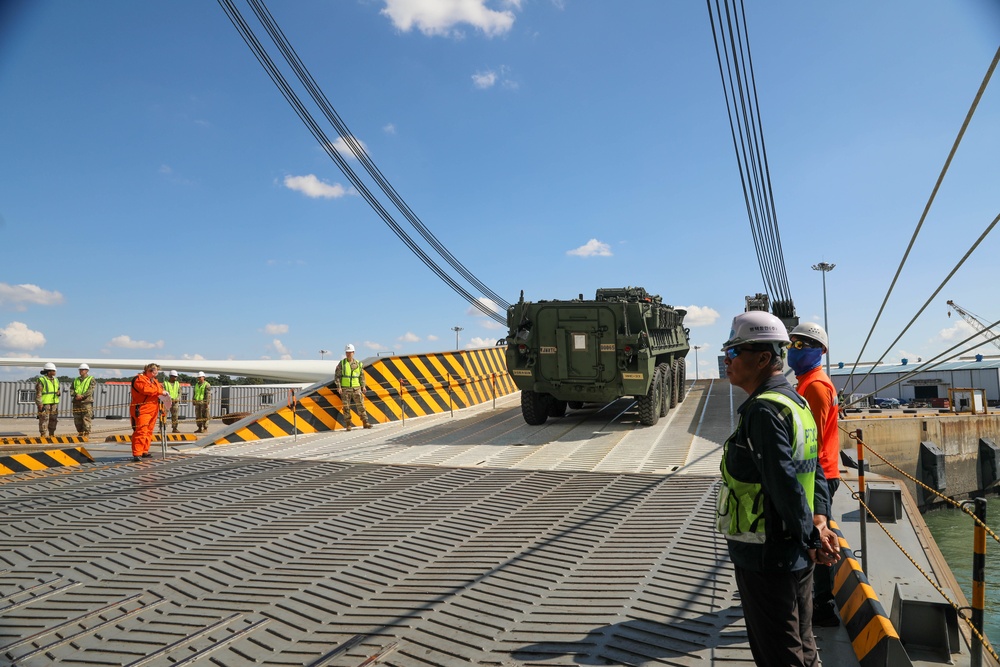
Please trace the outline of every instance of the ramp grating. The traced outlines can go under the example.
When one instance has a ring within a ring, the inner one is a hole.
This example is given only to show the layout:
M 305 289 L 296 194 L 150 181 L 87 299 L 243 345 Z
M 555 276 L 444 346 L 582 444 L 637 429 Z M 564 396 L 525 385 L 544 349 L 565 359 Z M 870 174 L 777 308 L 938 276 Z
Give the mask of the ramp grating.
M 225 457 L 177 456 L 149 463 L 65 469 L 57 475 L 25 473 L 0 484 L 0 616 L 0 663 L 19 665 L 359 665 L 376 655 L 379 665 L 447 665 L 710 664 L 715 660 L 751 665 L 724 544 L 713 533 L 715 479 L 709 476 L 435 467 Z

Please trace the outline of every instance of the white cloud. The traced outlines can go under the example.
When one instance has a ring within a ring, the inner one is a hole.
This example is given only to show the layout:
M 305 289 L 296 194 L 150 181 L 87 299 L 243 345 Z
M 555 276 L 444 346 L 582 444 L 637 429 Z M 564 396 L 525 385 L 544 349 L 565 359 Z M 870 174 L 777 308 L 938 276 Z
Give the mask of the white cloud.
M 182 360 L 203 360 L 206 358 L 199 354 L 183 354 L 181 357 Z
M 411 343 L 420 341 L 420 338 L 411 332 L 408 332 L 396 339 L 402 342 L 409 342 Z
M 488 0 L 385 0 L 385 9 L 381 10 L 381 14 L 388 17 L 396 28 L 406 33 L 414 27 L 427 36 L 452 36 L 461 38 L 463 34 L 456 26 L 466 24 L 483 32 L 486 36 L 491 37 L 506 33 L 512 28 L 515 18 L 513 10 L 520 9 L 521 0 L 509 0 L 499 3 L 509 8 L 501 11 L 486 7 Z
M 601 242 L 596 239 L 591 239 L 584 245 L 572 250 L 567 251 L 566 255 L 573 255 L 582 257 L 601 256 L 613 256 L 608 244 Z
M 284 179 L 284 185 L 289 189 L 300 192 L 311 198 L 339 198 L 354 192 L 353 189 L 349 190 L 339 183 L 331 184 L 322 181 L 313 174 L 302 176 L 286 176 Z
M 394 135 L 396 134 L 396 128 L 393 123 L 389 123 L 384 125 L 382 129 L 385 134 Z
M 279 339 L 274 339 L 272 342 L 272 346 L 276 351 L 279 355 L 279 359 L 287 360 L 292 359 L 290 352 Z
M 943 329 L 938 332 L 938 338 L 942 341 L 952 341 L 956 342 L 965 338 L 974 333 L 975 330 L 969 324 L 963 320 L 956 320 L 955 325 L 949 328 Z
M 496 341 L 493 339 L 487 339 L 480 337 L 473 337 L 466 343 L 465 348 L 468 349 L 473 348 L 490 347 L 494 345 Z
M 44 305 L 45 306 L 63 304 L 64 298 L 59 291 L 49 291 L 32 284 L 25 284 L 11 285 L 0 281 L 0 306 L 9 305 L 13 306 L 15 310 L 22 311 L 26 310 L 26 304 Z
M 289 329 L 288 324 L 282 324 L 270 323 L 265 326 L 264 331 L 267 335 L 280 335 L 288 333 Z
M 349 159 L 356 159 L 355 155 L 343 137 L 338 137 L 330 146 L 339 153 L 343 157 Z M 354 137 L 354 141 L 367 153 L 368 149 L 366 144 L 356 137 Z
M 479 89 L 487 89 L 492 87 L 495 85 L 497 78 L 496 72 L 492 71 L 488 71 L 484 72 L 477 72 L 472 75 L 472 80 L 475 87 Z
M 705 306 L 690 305 L 686 307 L 687 313 L 684 319 L 684 324 L 689 327 L 706 326 L 714 324 L 719 319 L 720 315 L 717 311 L 709 307 Z
M 435 341 L 439 340 L 438 336 L 431 334 L 426 337 L 427 342 L 428 341 Z
M 504 315 L 505 313 L 495 302 L 490 299 L 481 296 L 477 301 L 490 311 L 499 314 Z M 470 305 L 465 314 L 472 316 L 487 317 L 482 310 L 472 305 Z
M 155 341 L 155 343 L 142 340 L 132 340 L 128 335 L 123 335 L 112 338 L 108 345 L 115 348 L 134 349 L 162 349 L 164 346 L 164 340 Z
M 364 340 L 363 346 L 368 349 L 374 351 L 383 351 L 388 349 L 388 348 L 376 342 Z
M 18 351 L 27 350 L 32 350 L 44 346 L 46 341 L 45 336 L 40 332 L 29 329 L 25 323 L 15 321 L 11 321 L 5 328 L 0 329 L 0 347 Z

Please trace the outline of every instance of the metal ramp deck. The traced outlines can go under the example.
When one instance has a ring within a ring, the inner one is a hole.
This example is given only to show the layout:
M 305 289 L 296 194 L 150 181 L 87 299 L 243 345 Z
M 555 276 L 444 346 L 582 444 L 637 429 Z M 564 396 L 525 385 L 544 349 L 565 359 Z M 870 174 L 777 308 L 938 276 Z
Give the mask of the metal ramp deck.
M 365 431 L 337 432 L 205 448 L 132 465 L 108 451 L 95 451 L 98 463 L 78 468 L 23 473 L 0 479 L 0 664 L 40 665 L 551 665 L 616 664 L 637 665 L 752 664 L 726 547 L 713 528 L 720 432 L 728 433 L 729 394 L 702 383 L 655 428 L 640 428 L 628 401 L 571 413 L 540 428 L 524 425 L 514 398 L 449 416 L 437 415 Z

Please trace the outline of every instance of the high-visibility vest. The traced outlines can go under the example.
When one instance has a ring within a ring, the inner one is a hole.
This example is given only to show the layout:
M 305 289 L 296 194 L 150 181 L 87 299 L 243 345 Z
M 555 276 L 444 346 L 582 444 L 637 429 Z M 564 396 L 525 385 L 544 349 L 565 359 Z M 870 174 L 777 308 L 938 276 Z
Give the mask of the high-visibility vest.
M 207 391 L 210 387 L 210 384 L 206 381 L 207 382 L 195 383 L 193 387 L 195 401 L 202 401 L 206 400 L 206 395 Z
M 164 386 L 170 397 L 173 402 L 178 401 L 180 394 L 180 390 L 181 386 L 179 381 L 170 382 L 169 380 L 164 382 Z
M 362 370 L 362 362 L 356 360 L 357 368 L 352 367 L 352 363 L 345 358 L 341 363 L 341 377 L 340 386 L 347 388 L 357 388 L 361 386 Z
M 43 386 L 43 390 L 41 396 L 41 403 L 44 405 L 58 404 L 60 399 L 59 392 L 59 380 L 55 378 L 50 378 L 46 375 L 42 375 L 37 379 Z
M 742 481 L 734 478 L 726 467 L 726 455 L 731 441 L 740 430 L 740 425 L 725 444 L 721 466 L 724 485 L 719 491 L 717 528 L 727 539 L 742 542 L 762 544 L 766 540 L 764 513 L 763 492 L 761 483 Z M 788 396 L 775 391 L 765 391 L 754 400 L 767 400 L 778 406 L 782 416 L 790 416 L 793 424 L 792 443 L 792 458 L 798 480 L 804 491 L 810 510 L 814 510 L 815 476 L 818 453 L 818 442 L 816 425 L 808 406 L 801 406 Z
M 83 377 L 78 377 L 73 380 L 73 395 L 84 395 L 88 390 L 93 380 L 92 376 L 88 375 Z

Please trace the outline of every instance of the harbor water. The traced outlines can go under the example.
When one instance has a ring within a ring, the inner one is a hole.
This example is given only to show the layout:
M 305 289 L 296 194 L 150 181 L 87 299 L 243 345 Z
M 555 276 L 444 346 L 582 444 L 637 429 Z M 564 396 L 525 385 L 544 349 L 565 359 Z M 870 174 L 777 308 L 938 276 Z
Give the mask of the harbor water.
M 973 533 L 974 522 L 971 517 L 956 509 L 939 509 L 926 513 L 923 517 L 941 551 L 970 604 L 972 600 Z M 985 606 L 984 623 L 986 636 L 995 647 L 1000 640 L 1000 544 L 987 534 L 985 564 Z M 986 523 L 995 533 L 1000 534 L 1000 497 L 993 496 L 988 501 Z

